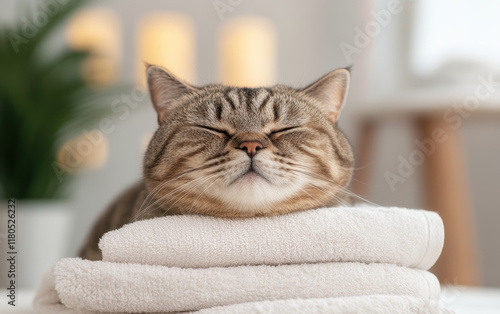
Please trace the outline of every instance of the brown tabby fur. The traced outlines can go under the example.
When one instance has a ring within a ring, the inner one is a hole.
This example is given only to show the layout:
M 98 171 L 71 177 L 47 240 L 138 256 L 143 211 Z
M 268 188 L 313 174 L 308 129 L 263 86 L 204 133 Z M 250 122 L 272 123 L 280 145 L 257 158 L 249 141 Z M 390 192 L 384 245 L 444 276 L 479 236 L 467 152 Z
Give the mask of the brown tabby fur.
M 333 71 L 306 88 L 299 90 L 280 85 L 267 88 L 239 88 L 220 85 L 211 85 L 198 88 L 180 81 L 167 71 L 157 66 L 148 66 L 148 80 L 152 101 L 158 114 L 159 127 L 150 143 L 144 159 L 143 180 L 127 191 L 112 204 L 96 224 L 80 254 L 82 258 L 97 260 L 103 258 L 97 245 L 100 238 L 105 232 L 118 228 L 129 222 L 172 214 L 198 214 L 225 217 L 245 217 L 282 214 L 320 207 L 345 205 L 349 194 L 346 189 L 352 176 L 353 156 L 351 148 L 343 133 L 335 126 L 347 92 L 349 81 L 349 72 L 345 68 Z M 251 158 L 239 145 L 247 141 L 259 142 L 263 147 Z

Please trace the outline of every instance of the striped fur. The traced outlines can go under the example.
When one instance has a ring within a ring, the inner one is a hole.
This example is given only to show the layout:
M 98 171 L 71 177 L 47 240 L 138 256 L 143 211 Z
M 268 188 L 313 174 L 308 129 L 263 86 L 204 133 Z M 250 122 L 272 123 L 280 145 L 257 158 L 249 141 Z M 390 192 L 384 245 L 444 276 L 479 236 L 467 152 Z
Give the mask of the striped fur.
M 280 85 L 266 88 L 241 88 L 219 85 L 211 85 L 198 88 L 182 82 L 165 70 L 152 65 L 148 69 L 148 77 L 152 101 L 158 114 L 159 126 L 144 157 L 144 180 L 121 196 L 108 210 L 97 223 L 80 255 L 84 258 L 101 259 L 97 243 L 102 234 L 132 221 L 171 214 L 199 214 L 226 217 L 245 217 L 280 214 L 320 207 L 346 204 L 349 193 L 346 189 L 352 176 L 353 156 L 349 143 L 336 124 L 348 88 L 349 72 L 343 69 L 332 72 L 305 89 L 299 90 Z M 252 158 L 239 148 L 239 144 L 246 141 L 259 141 L 264 147 Z

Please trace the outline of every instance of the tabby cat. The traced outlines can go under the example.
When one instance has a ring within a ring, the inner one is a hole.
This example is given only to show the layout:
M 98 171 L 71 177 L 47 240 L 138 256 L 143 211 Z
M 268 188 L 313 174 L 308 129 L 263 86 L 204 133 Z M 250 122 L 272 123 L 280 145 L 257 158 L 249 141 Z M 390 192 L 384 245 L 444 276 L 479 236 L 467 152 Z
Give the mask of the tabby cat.
M 353 153 L 345 136 L 336 126 L 340 112 L 344 104 L 349 84 L 350 74 L 347 69 L 338 69 L 326 75 L 306 88 L 298 89 L 279 85 L 266 88 L 241 88 L 219 85 L 196 87 L 178 79 L 166 70 L 158 66 L 147 66 L 147 79 L 152 102 L 158 115 L 159 127 L 152 139 L 145 155 L 143 169 L 143 180 L 128 190 L 111 205 L 94 227 L 80 255 L 84 259 L 97 260 L 102 258 L 97 242 L 103 234 L 133 221 L 174 214 L 198 214 L 225 217 L 244 217 L 274 215 L 327 206 L 346 205 L 349 193 L 345 190 L 352 176 L 353 164 Z

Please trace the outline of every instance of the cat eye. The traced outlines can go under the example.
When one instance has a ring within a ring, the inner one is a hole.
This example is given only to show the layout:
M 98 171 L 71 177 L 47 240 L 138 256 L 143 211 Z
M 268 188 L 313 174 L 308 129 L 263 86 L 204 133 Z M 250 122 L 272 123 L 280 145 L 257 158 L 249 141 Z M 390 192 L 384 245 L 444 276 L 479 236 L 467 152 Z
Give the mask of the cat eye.
M 293 127 L 288 127 L 280 129 L 275 130 L 270 132 L 268 135 L 269 136 L 275 135 L 276 134 L 281 133 L 294 129 L 298 128 L 300 126 L 291 126 Z
M 214 132 L 225 136 L 229 138 L 232 136 L 227 132 L 227 131 L 211 127 L 207 126 L 200 125 L 196 125 L 197 127 Z

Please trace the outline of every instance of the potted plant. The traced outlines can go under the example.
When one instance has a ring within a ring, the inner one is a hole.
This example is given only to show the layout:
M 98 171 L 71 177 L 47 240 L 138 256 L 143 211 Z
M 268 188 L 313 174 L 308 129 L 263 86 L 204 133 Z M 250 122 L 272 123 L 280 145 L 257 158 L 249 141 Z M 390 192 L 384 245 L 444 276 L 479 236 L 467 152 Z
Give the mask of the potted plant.
M 0 210 L 0 234 L 2 246 L 1 253 L 6 252 L 7 223 L 8 199 L 15 209 L 16 250 L 18 255 L 19 287 L 35 287 L 40 276 L 56 260 L 63 256 L 71 225 L 71 211 L 68 200 L 68 175 L 56 161 L 58 151 L 64 142 L 76 135 L 107 110 L 108 98 L 116 94 L 116 89 L 106 88 L 98 90 L 89 86 L 81 74 L 82 64 L 89 57 L 90 51 L 77 51 L 66 47 L 55 53 L 47 53 L 54 32 L 70 14 L 74 12 L 84 1 L 76 0 L 41 1 L 34 12 L 25 12 L 17 26 L 7 27 L 0 25 Z M 8 282 L 0 282 L 1 287 Z

